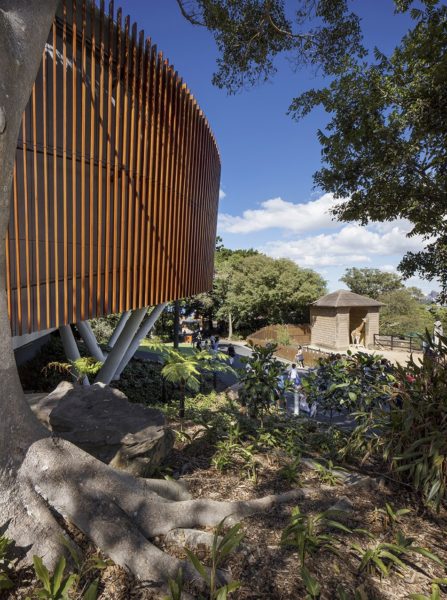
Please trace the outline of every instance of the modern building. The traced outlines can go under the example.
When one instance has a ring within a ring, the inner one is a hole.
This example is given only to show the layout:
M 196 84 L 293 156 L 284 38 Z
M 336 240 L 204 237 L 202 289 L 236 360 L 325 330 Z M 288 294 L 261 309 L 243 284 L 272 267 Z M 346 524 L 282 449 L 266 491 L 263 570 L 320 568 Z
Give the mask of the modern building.
M 21 336 L 60 328 L 62 335 L 70 337 L 72 323 L 100 356 L 87 322 L 89 318 L 119 312 L 124 315 L 111 346 L 119 345 L 122 359 L 136 335 L 143 334 L 142 323 L 147 325 L 147 307 L 155 306 L 160 313 L 166 302 L 208 290 L 212 283 L 221 159 L 210 126 L 186 84 L 160 51 L 120 13 L 104 13 L 104 1 L 98 8 L 92 0 L 66 0 L 61 3 L 42 58 L 42 64 L 22 121 L 17 151 L 7 248 L 7 281 L 9 317 L 17 345 Z M 76 352 L 71 340 L 66 340 L 72 354 Z
M 374 335 L 379 333 L 379 311 L 382 303 L 370 298 L 356 294 L 347 290 L 340 290 L 328 294 L 314 302 L 310 308 L 311 330 L 311 344 L 335 350 L 345 350 L 355 342 L 355 334 L 356 330 L 361 345 L 368 347 L 374 345 Z

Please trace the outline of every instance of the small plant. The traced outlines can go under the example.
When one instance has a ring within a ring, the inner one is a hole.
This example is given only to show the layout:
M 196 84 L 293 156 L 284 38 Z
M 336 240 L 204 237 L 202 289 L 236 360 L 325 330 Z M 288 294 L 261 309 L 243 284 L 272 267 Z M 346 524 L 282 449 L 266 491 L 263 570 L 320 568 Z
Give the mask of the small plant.
M 436 579 L 432 581 L 431 586 L 431 592 L 429 596 L 421 594 L 412 594 L 408 597 L 412 600 L 441 600 L 440 589 L 439 584 L 443 585 L 447 584 L 447 579 L 443 578 L 444 579 Z
M 257 474 L 257 468 L 258 464 L 254 457 L 254 446 L 234 442 L 232 443 L 228 440 L 219 440 L 216 445 L 216 451 L 212 459 L 212 463 L 216 469 L 223 472 L 231 469 L 236 468 L 245 472 L 248 478 L 256 482 Z
M 43 587 L 36 592 L 39 599 L 54 600 L 68 600 L 70 592 L 76 584 L 76 574 L 71 574 L 64 576 L 66 564 L 65 558 L 61 557 L 57 564 L 53 575 L 48 571 L 41 558 L 35 555 L 33 558 L 34 569 L 37 577 Z
M 281 477 L 291 484 L 295 484 L 299 482 L 300 477 L 298 471 L 301 461 L 301 456 L 296 457 L 291 463 L 288 463 L 281 468 L 279 474 L 280 472 Z
M 332 460 L 328 460 L 327 467 L 320 463 L 316 462 L 314 463 L 314 467 L 318 475 L 320 482 L 327 485 L 334 486 L 340 484 L 340 480 L 341 478 L 339 474 L 347 471 L 340 466 L 334 466 Z
M 404 571 L 408 565 L 403 562 L 403 558 L 413 553 L 421 555 L 446 568 L 443 561 L 437 556 L 426 548 L 415 546 L 413 544 L 413 538 L 407 538 L 401 532 L 397 532 L 396 537 L 391 543 L 385 542 L 381 542 L 374 547 L 365 550 L 356 544 L 352 544 L 352 549 L 356 550 L 360 559 L 359 572 L 365 571 L 371 574 L 377 573 L 381 576 L 388 577 L 392 570 Z
M 169 591 L 169 596 L 164 597 L 164 600 L 181 600 L 182 595 L 184 587 L 183 574 L 182 569 L 179 569 L 178 573 L 175 579 L 170 578 L 168 581 Z
M 307 592 L 306 600 L 318 600 L 320 597 L 321 587 L 318 581 L 311 574 L 304 565 L 301 568 L 301 574 L 303 581 L 305 587 Z
M 280 345 L 286 346 L 290 345 L 291 341 L 291 339 L 289 331 L 287 326 L 286 325 L 282 325 L 277 327 L 276 334 L 276 342 Z
M 344 590 L 341 586 L 337 586 L 337 600 L 369 600 L 368 596 L 363 587 L 363 586 L 358 587 L 354 592 L 354 596 Z
M 96 375 L 102 367 L 103 363 L 90 356 L 86 357 L 81 357 L 73 361 L 67 363 L 65 362 L 54 361 L 47 364 L 42 371 L 45 376 L 48 376 L 49 371 L 54 370 L 59 373 L 75 377 L 77 382 L 80 383 L 87 377 Z
M 11 589 L 14 585 L 8 574 L 8 570 L 10 566 L 10 561 L 7 559 L 8 549 L 13 542 L 3 535 L 0 538 L 0 590 L 4 590 Z
M 105 569 L 114 563 L 110 560 L 105 560 L 97 553 L 91 556 L 86 557 L 79 552 L 68 540 L 62 537 L 61 542 L 68 550 L 75 566 L 76 574 L 75 585 L 80 594 L 84 594 L 83 597 L 84 600 L 96 600 L 97 592 L 99 582 L 98 578 L 89 583 L 85 583 L 86 578 L 90 576 L 95 571 L 100 571 Z
M 401 517 L 407 514 L 411 513 L 411 510 L 406 508 L 395 510 L 391 504 L 385 502 L 385 509 L 377 509 L 377 512 L 383 516 L 384 524 L 385 528 L 389 528 L 394 531 L 395 526 L 401 522 Z
M 339 556 L 339 551 L 337 545 L 338 539 L 334 536 L 324 531 L 331 528 L 347 533 L 351 533 L 351 530 L 343 524 L 331 518 L 343 511 L 326 511 L 313 515 L 302 514 L 297 506 L 293 509 L 290 523 L 283 532 L 281 540 L 281 545 L 292 546 L 297 548 L 299 555 L 301 566 L 305 565 L 306 558 L 308 554 L 313 554 L 320 550 L 327 550 Z
M 230 528 L 228 532 L 222 537 L 225 520 L 224 518 L 216 527 L 211 548 L 211 565 L 209 569 L 202 563 L 196 554 L 185 548 L 188 558 L 196 570 L 209 587 L 209 600 L 225 600 L 229 594 L 240 587 L 240 583 L 237 581 L 231 582 L 218 588 L 218 569 L 229 555 L 240 543 L 244 535 L 240 530 L 240 524 L 236 524 Z

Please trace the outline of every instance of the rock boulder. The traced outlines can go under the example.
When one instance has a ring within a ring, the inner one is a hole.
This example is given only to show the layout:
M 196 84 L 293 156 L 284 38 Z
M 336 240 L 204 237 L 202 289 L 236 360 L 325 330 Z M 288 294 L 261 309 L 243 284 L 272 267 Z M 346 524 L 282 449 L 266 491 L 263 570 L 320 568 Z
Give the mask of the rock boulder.
M 164 415 L 158 410 L 129 402 L 124 394 L 118 390 L 103 384 L 84 386 L 62 382 L 48 398 L 46 405 L 53 406 L 49 416 L 49 423 L 54 433 L 76 445 L 102 461 L 116 468 L 124 470 L 138 476 L 149 476 L 173 448 L 174 434 L 166 425 Z

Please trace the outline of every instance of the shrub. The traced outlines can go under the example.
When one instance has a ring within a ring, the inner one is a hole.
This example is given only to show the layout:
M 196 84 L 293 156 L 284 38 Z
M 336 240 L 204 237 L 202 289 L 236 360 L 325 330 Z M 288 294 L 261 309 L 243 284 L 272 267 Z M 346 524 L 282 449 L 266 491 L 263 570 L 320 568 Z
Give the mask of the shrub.
M 343 356 L 337 355 L 319 359 L 319 366 L 302 377 L 302 383 L 310 406 L 315 402 L 323 409 L 331 413 L 345 409 L 351 410 L 359 410 L 377 403 L 387 402 L 392 392 L 392 387 L 395 381 L 394 370 L 390 364 L 379 356 L 359 352 Z
M 262 416 L 267 412 L 275 405 L 277 398 L 278 380 L 285 367 L 273 356 L 277 346 L 274 344 L 270 344 L 265 347 L 254 345 L 252 349 L 252 354 L 250 358 L 242 359 L 242 362 L 246 364 L 246 369 L 238 369 L 240 383 L 239 398 L 243 405 L 247 406 L 250 415 L 254 417 Z
M 283 345 L 286 346 L 290 345 L 291 339 L 288 328 L 286 325 L 280 325 L 282 326 L 278 326 L 276 333 L 276 340 L 279 345 Z
M 447 422 L 445 416 L 447 412 L 447 376 L 446 372 L 447 354 L 446 337 L 435 349 L 427 335 L 428 352 L 424 355 L 423 360 L 417 363 L 412 360 L 404 367 L 396 367 L 396 381 L 392 396 L 388 405 L 371 405 L 369 409 L 356 415 L 358 425 L 351 436 L 347 450 L 361 453 L 365 460 L 372 455 L 384 461 L 394 477 L 412 485 L 421 495 L 426 503 L 433 504 L 438 510 L 441 502 L 445 501 L 447 485 Z

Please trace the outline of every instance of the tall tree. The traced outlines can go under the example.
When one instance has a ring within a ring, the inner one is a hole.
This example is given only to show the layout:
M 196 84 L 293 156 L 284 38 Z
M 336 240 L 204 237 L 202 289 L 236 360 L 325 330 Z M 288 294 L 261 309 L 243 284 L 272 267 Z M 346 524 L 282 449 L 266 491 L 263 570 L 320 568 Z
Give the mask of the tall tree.
M 418 301 L 413 295 L 410 289 L 403 288 L 383 294 L 379 299 L 386 305 L 381 308 L 380 315 L 380 333 L 386 335 L 407 335 L 411 333 L 416 333 L 423 335 L 427 329 L 432 333 L 435 316 L 429 311 L 427 306 Z
M 253 331 L 267 324 L 308 322 L 308 305 L 326 292 L 324 280 L 314 271 L 298 267 L 293 261 L 285 259 L 274 259 L 261 254 L 243 257 L 234 255 L 216 270 L 216 284 L 222 292 L 220 308 L 217 313 L 218 317 L 228 323 L 230 316 L 236 328 L 245 332 Z
M 9 203 L 20 120 L 35 81 L 44 47 L 57 6 L 57 0 L 0 0 L 0 357 L 0 414 L 0 523 L 6 526 L 6 535 L 14 539 L 18 547 L 24 549 L 29 559 L 34 554 L 42 556 L 51 570 L 65 548 L 61 541 L 65 533 L 55 517 L 55 512 L 75 525 L 117 563 L 129 569 L 140 579 L 149 580 L 155 584 L 177 576 L 181 567 L 188 579 L 196 579 L 196 572 L 189 563 L 165 554 L 148 540 L 177 527 L 212 526 L 231 514 L 233 518 L 240 518 L 271 506 L 273 497 L 241 502 L 194 501 L 176 482 L 136 478 L 107 466 L 68 442 L 50 434 L 37 420 L 25 400 L 18 376 L 12 345 L 6 294 L 5 241 L 10 211 Z M 291 493 L 273 500 L 291 500 Z
M 402 278 L 394 273 L 385 272 L 379 269 L 371 268 L 358 268 L 355 267 L 346 269 L 345 274 L 340 278 L 348 287 L 352 292 L 372 298 L 377 300 L 383 293 L 391 292 L 403 288 Z
M 332 82 L 327 88 L 310 90 L 293 100 L 289 113 L 298 120 L 320 105 L 332 116 L 326 128 L 318 132 L 325 166 L 315 174 L 316 185 L 340 198 L 350 199 L 334 208 L 334 216 L 343 221 L 358 221 L 365 225 L 369 222 L 406 218 L 413 224 L 409 235 L 421 234 L 426 240 L 426 248 L 419 252 L 408 252 L 398 267 L 406 278 L 417 273 L 429 279 L 438 278 L 443 288 L 447 292 L 447 222 L 446 218 L 447 122 L 447 96 L 445 82 L 447 70 L 446 33 L 447 6 L 439 0 L 393 0 L 397 11 L 410 11 L 415 25 L 402 40 L 396 40 L 396 50 L 388 57 L 376 49 L 372 61 L 362 45 L 359 18 L 349 11 L 346 0 L 297 0 L 295 19 L 288 18 L 285 1 L 280 0 L 176 0 L 191 23 L 206 26 L 214 36 L 220 53 L 213 82 L 231 93 L 271 77 L 275 71 L 275 59 L 281 52 L 290 55 L 295 65 L 314 65 L 319 67 L 321 75 L 329 75 Z

